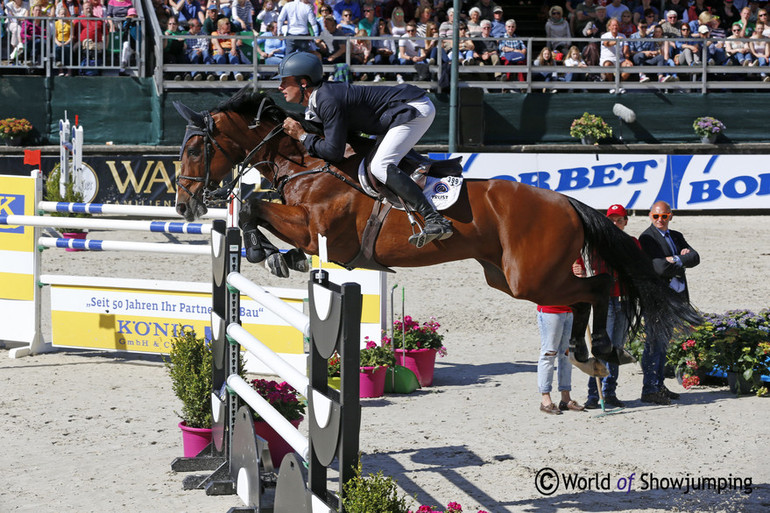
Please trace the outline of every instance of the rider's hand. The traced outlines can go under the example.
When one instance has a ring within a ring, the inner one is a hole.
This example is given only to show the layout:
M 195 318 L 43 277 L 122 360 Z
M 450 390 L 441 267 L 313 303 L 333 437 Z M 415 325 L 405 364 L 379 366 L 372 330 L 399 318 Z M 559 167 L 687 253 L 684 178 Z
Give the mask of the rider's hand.
M 284 120 L 283 127 L 285 133 L 294 139 L 299 140 L 299 137 L 305 132 L 300 123 L 292 118 L 288 117 Z

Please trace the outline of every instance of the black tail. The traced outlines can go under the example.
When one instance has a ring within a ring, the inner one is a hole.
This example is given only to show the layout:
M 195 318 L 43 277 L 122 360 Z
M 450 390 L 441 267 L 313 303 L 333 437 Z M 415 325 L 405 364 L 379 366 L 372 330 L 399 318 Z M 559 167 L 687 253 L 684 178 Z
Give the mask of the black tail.
M 687 329 L 702 322 L 701 317 L 687 300 L 675 292 L 655 273 L 651 261 L 639 247 L 634 239 L 615 226 L 609 219 L 583 203 L 572 198 L 568 198 L 581 219 L 585 234 L 585 248 L 589 254 L 598 254 L 617 274 L 624 296 L 628 299 L 626 312 L 629 316 L 631 333 L 636 333 L 644 317 L 647 331 L 658 340 L 669 340 L 676 329 Z

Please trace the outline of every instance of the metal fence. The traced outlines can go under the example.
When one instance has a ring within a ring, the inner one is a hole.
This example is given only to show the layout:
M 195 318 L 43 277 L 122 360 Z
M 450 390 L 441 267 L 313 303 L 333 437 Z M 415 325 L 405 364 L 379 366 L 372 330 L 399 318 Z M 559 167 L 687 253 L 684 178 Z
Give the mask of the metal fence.
M 0 72 L 19 74 L 42 74 L 46 76 L 69 74 L 86 76 L 123 74 L 144 77 L 145 55 L 144 19 L 139 18 L 115 18 L 110 20 L 93 17 L 25 17 L 13 18 L 1 16 L 2 36 L 0 40 Z M 70 29 L 70 40 L 61 42 L 57 41 L 56 34 L 58 24 L 68 24 Z M 91 37 L 80 39 L 81 31 Z

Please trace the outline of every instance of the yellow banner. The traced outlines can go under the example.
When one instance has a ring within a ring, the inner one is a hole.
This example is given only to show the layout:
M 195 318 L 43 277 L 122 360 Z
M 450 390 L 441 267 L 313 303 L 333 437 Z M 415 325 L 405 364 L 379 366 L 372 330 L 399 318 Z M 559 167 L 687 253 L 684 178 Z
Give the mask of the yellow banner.
M 35 195 L 35 180 L 31 177 L 0 175 L 0 216 L 15 215 L 34 215 L 35 209 L 34 201 Z M 0 249 L 7 251 L 15 251 L 31 253 L 35 250 L 34 227 L 0 225 Z

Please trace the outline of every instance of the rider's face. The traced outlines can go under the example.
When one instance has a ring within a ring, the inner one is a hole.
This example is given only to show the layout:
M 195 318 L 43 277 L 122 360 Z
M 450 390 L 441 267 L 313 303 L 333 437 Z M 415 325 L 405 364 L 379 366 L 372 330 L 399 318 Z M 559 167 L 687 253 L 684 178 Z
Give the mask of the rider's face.
M 303 97 L 300 84 L 295 77 L 283 77 L 279 86 L 279 90 L 284 96 L 286 101 L 290 103 L 302 103 Z

